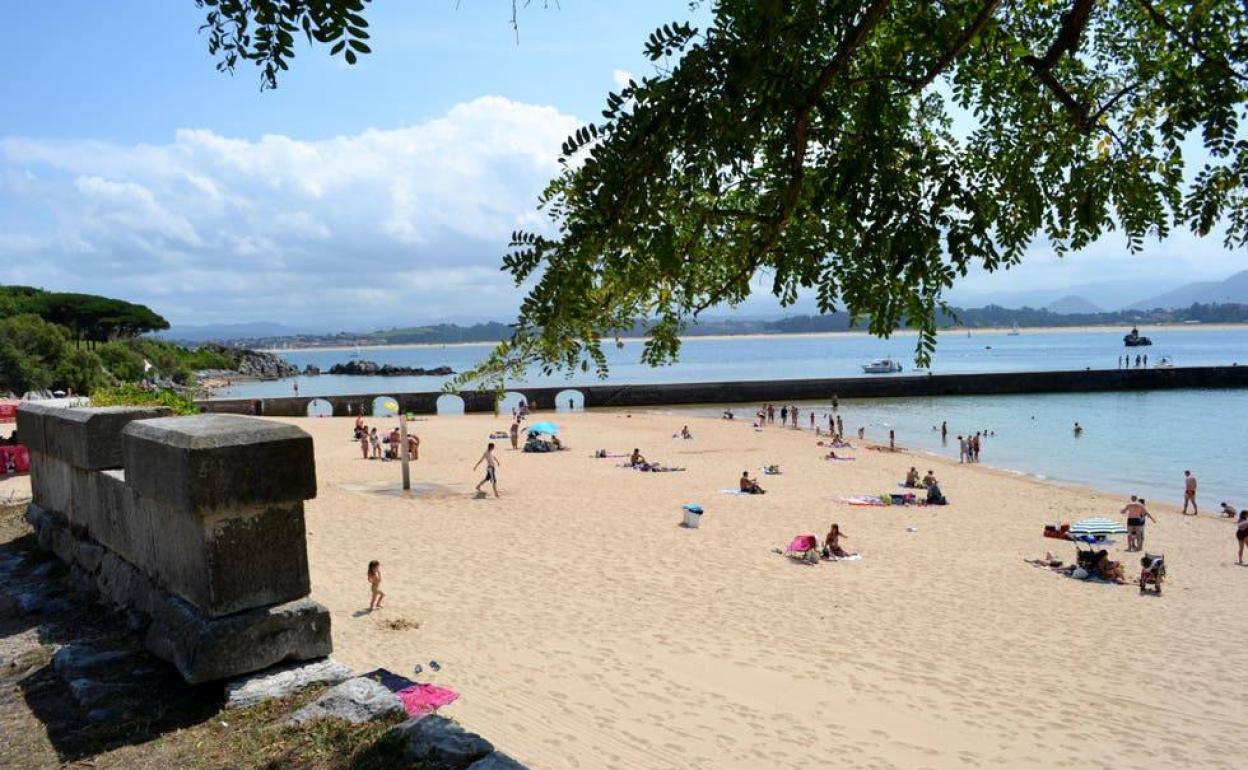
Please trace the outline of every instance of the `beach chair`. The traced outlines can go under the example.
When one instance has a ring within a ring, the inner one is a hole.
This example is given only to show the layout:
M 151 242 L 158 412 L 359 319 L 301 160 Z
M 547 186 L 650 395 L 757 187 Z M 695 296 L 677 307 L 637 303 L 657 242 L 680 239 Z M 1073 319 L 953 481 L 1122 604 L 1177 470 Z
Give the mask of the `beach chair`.
M 794 560 L 814 564 L 819 561 L 818 541 L 815 535 L 811 534 L 795 536 L 785 551 L 785 555 Z
M 1164 555 L 1154 555 L 1146 553 L 1141 559 L 1142 570 L 1139 579 L 1139 588 L 1141 593 L 1146 592 L 1146 586 L 1151 584 L 1159 596 L 1162 591 L 1162 586 L 1166 573 Z

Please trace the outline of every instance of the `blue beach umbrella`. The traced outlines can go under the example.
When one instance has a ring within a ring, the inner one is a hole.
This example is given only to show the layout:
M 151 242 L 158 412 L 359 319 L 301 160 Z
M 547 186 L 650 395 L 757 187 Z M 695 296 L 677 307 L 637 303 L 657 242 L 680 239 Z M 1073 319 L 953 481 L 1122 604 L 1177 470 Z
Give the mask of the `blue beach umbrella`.
M 528 431 L 533 434 L 542 434 L 555 435 L 560 431 L 557 425 L 551 422 L 539 422 L 529 427 Z

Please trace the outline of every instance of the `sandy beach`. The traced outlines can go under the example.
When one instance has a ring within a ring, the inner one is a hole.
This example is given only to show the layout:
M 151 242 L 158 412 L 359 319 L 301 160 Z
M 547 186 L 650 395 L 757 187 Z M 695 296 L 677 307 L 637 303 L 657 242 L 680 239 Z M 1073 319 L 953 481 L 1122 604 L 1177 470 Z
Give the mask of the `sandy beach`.
M 1023 562 L 1046 551 L 1073 560 L 1074 545 L 1041 537 L 1043 524 L 1118 513 L 1122 498 L 919 456 L 853 450 L 856 462 L 825 462 L 810 432 L 710 419 L 691 420 L 692 442 L 674 439 L 679 417 L 599 411 L 557 416 L 571 451 L 529 455 L 501 448 L 500 499 L 472 499 L 476 463 L 491 431 L 507 425 L 489 416 L 441 417 L 412 423 L 422 442 L 412 497 L 398 496 L 399 464 L 362 460 L 348 419 L 290 419 L 315 436 L 319 494 L 306 508 L 314 596 L 333 612 L 336 657 L 359 670 L 390 668 L 456 689 L 462 698 L 444 711 L 535 768 L 652 768 L 1241 767 L 1243 749 L 1233 737 L 1248 728 L 1248 693 L 1241 685 L 1248 662 L 1248 568 L 1235 566 L 1234 525 L 1207 515 L 1188 519 L 1157 505 L 1146 546 L 1166 554 L 1171 573 L 1164 597 L 1140 596 L 1136 587 L 1079 582 Z M 889 492 L 912 464 L 935 471 L 953 504 L 944 508 L 854 508 L 834 502 L 835 496 Z M 771 551 L 801 532 L 822 535 L 835 520 L 863 560 L 802 566 Z M 637 446 L 651 459 L 689 468 L 684 473 L 642 474 L 590 456 L 598 447 L 621 453 Z M 765 497 L 726 496 L 741 473 L 780 463 L 784 475 L 764 478 Z M 381 560 L 387 606 L 369 616 L 366 563 Z M 682 503 L 705 507 L 701 529 L 679 528 Z M 1120 538 L 1110 552 L 1138 575 L 1138 559 Z

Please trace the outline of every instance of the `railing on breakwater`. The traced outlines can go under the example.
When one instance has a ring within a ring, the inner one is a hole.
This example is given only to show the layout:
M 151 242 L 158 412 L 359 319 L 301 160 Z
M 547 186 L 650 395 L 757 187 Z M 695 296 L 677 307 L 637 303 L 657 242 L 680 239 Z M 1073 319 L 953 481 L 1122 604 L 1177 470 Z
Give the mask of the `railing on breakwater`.
M 507 390 L 522 395 L 534 409 L 554 409 L 556 397 L 569 391 L 582 393 L 584 408 L 606 408 L 797 401 L 825 401 L 833 398 L 889 398 L 923 396 L 980 395 L 1248 387 L 1248 366 L 1162 368 L 1158 369 L 1090 370 L 959 374 L 940 374 L 788 380 L 541 387 L 514 387 Z M 405 413 L 437 414 L 437 401 L 445 391 L 409 393 L 382 393 L 296 397 L 203 400 L 198 402 L 204 412 L 278 416 L 305 416 L 313 399 L 331 403 L 333 416 L 371 414 L 375 397 L 393 397 Z M 496 409 L 497 395 L 493 390 L 459 392 L 466 412 L 491 412 Z

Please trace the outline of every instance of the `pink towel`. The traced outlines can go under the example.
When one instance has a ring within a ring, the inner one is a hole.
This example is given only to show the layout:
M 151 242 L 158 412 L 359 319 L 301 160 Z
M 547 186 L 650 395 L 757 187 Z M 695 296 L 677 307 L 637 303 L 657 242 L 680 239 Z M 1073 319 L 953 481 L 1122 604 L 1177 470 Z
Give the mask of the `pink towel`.
M 797 535 L 791 542 L 788 549 L 789 552 L 796 552 L 800 553 L 817 548 L 817 540 L 815 535 Z
M 409 716 L 415 717 L 431 713 L 441 707 L 449 704 L 458 699 L 459 694 L 455 691 L 430 684 L 417 684 L 395 692 L 403 704 Z

